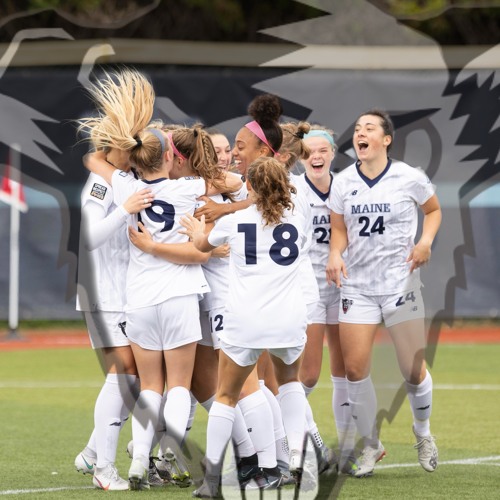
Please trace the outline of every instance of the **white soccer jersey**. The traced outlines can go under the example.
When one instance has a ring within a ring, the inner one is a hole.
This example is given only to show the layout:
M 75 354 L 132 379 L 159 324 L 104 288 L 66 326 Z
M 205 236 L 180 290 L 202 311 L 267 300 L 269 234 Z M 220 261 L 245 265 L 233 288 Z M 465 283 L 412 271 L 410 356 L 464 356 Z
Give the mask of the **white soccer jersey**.
M 203 299 L 200 303 L 200 309 L 204 311 L 208 311 L 225 305 L 228 285 L 228 279 L 229 257 L 224 258 L 210 258 L 207 263 L 202 264 L 203 271 L 210 288 L 210 292 L 204 295 Z M 209 197 L 216 203 L 230 203 L 229 199 L 220 194 Z M 199 206 L 204 205 L 200 202 Z
M 311 242 L 309 253 L 321 296 L 323 296 L 333 293 L 337 293 L 335 287 L 329 286 L 326 280 L 326 267 L 329 255 L 329 247 L 331 230 L 330 223 L 330 210 L 327 205 L 327 201 L 331 191 L 333 178 L 332 173 L 329 191 L 325 194 L 320 192 L 308 178 L 305 173 L 297 177 L 297 186 L 305 193 L 308 205 L 310 207 L 309 224 L 309 235 Z
M 179 233 L 181 226 L 178 220 L 184 215 L 194 213 L 197 198 L 205 193 L 205 181 L 197 177 L 187 177 L 175 180 L 167 179 L 158 179 L 153 181 L 135 180 L 121 171 L 115 171 L 112 179 L 115 201 L 120 204 L 133 193 L 144 188 L 150 188 L 154 195 L 152 206 L 140 212 L 140 219 L 155 241 L 163 243 L 180 243 L 188 241 L 188 236 Z M 159 304 L 172 297 L 208 292 L 209 288 L 200 265 L 179 265 L 143 252 L 130 243 L 130 262 L 127 275 L 127 310 L 135 309 Z
M 249 348 L 281 348 L 298 346 L 305 342 L 306 316 L 306 308 L 299 277 L 299 269 L 301 246 L 303 239 L 303 231 L 300 220 L 296 215 L 288 214 L 283 224 L 276 226 L 264 226 L 261 215 L 254 205 L 248 208 L 220 219 L 207 238 L 212 246 L 218 246 L 227 241 L 231 248 L 229 272 L 229 287 L 226 308 L 224 316 L 225 324 L 220 339 L 230 345 Z
M 352 292 L 375 295 L 384 295 L 402 292 L 421 286 L 419 269 L 409 273 L 411 263 L 406 262 L 414 244 L 418 221 L 418 206 L 424 204 L 434 193 L 434 187 L 424 172 L 399 161 L 389 160 L 387 167 L 376 179 L 370 180 L 360 172 L 356 163 L 352 165 L 336 176 L 331 196 L 328 203 L 333 212 L 344 215 L 348 238 L 346 263 L 348 278 L 342 280 L 344 293 Z
M 78 265 L 77 310 L 84 311 L 123 311 L 126 302 L 125 293 L 125 280 L 129 257 L 129 248 L 126 231 L 128 217 L 123 216 L 116 231 L 112 232 L 103 244 L 94 250 L 86 250 L 88 240 L 86 235 L 87 231 L 92 231 L 92 220 L 85 219 L 88 227 L 84 227 L 83 222 L 80 232 L 80 243 Z M 95 203 L 101 206 L 108 217 L 117 207 L 113 200 L 113 189 L 103 178 L 91 173 L 83 189 L 81 196 L 82 211 L 89 203 Z M 133 180 L 132 174 L 125 174 Z
M 319 290 L 311 258 L 310 254 L 310 250 L 312 243 L 312 216 L 311 207 L 307 195 L 306 189 L 301 180 L 301 176 L 290 174 L 289 178 L 292 185 L 296 188 L 297 193 L 291 197 L 294 204 L 294 214 L 300 217 L 302 225 L 304 230 L 305 240 L 301 257 L 300 273 L 301 277 L 301 285 L 303 290 L 305 303 L 310 304 L 316 303 L 319 299 Z

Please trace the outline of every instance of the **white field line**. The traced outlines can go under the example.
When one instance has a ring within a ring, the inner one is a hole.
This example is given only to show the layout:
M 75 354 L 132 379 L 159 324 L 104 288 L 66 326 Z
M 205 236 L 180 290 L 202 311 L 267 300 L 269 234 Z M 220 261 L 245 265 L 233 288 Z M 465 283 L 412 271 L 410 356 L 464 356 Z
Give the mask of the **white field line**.
M 500 384 L 445 384 L 433 383 L 433 390 L 471 390 L 494 391 L 500 391 Z M 389 384 L 375 384 L 376 389 L 398 389 L 402 386 L 402 382 L 398 384 L 397 383 Z M 315 389 L 331 389 L 333 388 L 332 384 L 319 383 L 315 387 Z M 0 385 L 1 388 L 1 382 Z
M 495 456 L 482 457 L 444 461 L 439 461 L 439 466 L 448 465 L 489 465 L 500 466 L 500 459 L 500 455 Z M 22 494 L 28 494 L 76 490 L 94 489 L 96 488 L 88 486 L 84 487 L 67 487 L 47 488 L 8 490 L 0 490 L 0 496 Z M 404 464 L 397 464 L 377 465 L 376 470 L 396 468 L 419 467 L 421 466 L 417 463 L 408 463 Z M 491 462 L 497 462 L 498 460 L 499 463 L 488 463 Z
M 500 455 L 495 456 L 481 457 L 474 458 L 462 459 L 443 461 L 439 461 L 439 467 L 443 465 L 491 465 L 500 466 L 500 459 Z M 376 466 L 376 469 L 384 469 L 415 467 L 414 466 L 420 467 L 419 463 L 394 464 L 381 464 Z M 499 463 L 488 463 L 490 462 L 499 462 Z
M 104 377 L 101 382 L 97 381 L 74 381 L 70 382 L 56 381 L 51 382 L 19 381 L 12 381 L 0 382 L 0 389 L 53 389 L 76 388 L 93 388 L 102 387 L 104 381 Z
M 63 491 L 78 490 L 95 489 L 95 487 L 86 486 L 84 487 L 66 487 L 44 488 L 31 489 L 9 490 L 0 490 L 0 496 L 8 495 L 27 494 L 42 493 Z

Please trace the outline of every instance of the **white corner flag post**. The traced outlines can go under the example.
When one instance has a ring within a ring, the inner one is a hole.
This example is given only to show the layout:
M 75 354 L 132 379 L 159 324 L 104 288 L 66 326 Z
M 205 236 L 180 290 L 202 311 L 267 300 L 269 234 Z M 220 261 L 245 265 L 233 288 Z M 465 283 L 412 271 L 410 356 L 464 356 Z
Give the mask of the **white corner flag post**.
M 13 168 L 6 169 L 0 193 L 0 200 L 10 204 L 10 248 L 9 283 L 9 309 L 8 318 L 9 328 L 8 339 L 11 340 L 19 339 L 18 329 L 19 323 L 19 240 L 20 218 L 20 211 L 27 212 L 28 208 L 24 200 L 21 183 L 20 168 L 20 146 L 12 143 L 10 153 L 10 164 Z

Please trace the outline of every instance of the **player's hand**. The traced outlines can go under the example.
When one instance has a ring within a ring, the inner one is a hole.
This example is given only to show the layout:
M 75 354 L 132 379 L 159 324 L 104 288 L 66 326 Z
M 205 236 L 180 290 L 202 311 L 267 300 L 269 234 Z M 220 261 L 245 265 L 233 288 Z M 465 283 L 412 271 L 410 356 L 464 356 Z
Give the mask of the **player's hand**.
M 204 234 L 205 230 L 205 216 L 203 215 L 201 216 L 201 220 L 199 220 L 195 217 L 189 214 L 182 217 L 179 222 L 185 228 L 178 231 L 180 234 L 184 234 L 188 236 L 192 240 L 194 240 L 194 236 L 196 233 L 200 233 Z
M 151 207 L 154 196 L 149 188 L 145 188 L 131 195 L 122 205 L 129 214 L 135 214 L 144 209 Z
M 228 204 L 222 203 L 220 204 L 215 202 L 207 196 L 201 196 L 198 200 L 204 201 L 205 205 L 202 206 L 195 211 L 194 216 L 200 220 L 203 215 L 205 218 L 206 223 L 214 222 L 218 219 L 226 214 L 226 205 Z
M 212 250 L 211 255 L 212 258 L 224 258 L 229 256 L 230 254 L 230 245 L 227 243 L 225 243 L 221 245 Z
M 411 262 L 410 273 L 412 273 L 416 269 L 421 267 L 425 264 L 429 262 L 431 255 L 431 245 L 421 242 L 419 242 L 413 249 L 407 259 L 407 262 Z
M 342 288 L 342 277 L 346 279 L 348 278 L 347 270 L 344 261 L 339 253 L 335 251 L 331 251 L 329 255 L 326 270 L 326 277 L 328 285 L 334 285 L 338 288 Z
M 128 227 L 129 238 L 132 244 L 133 244 L 142 251 L 146 253 L 152 254 L 155 243 L 151 235 L 142 223 L 138 221 L 138 225 L 139 231 L 130 226 Z

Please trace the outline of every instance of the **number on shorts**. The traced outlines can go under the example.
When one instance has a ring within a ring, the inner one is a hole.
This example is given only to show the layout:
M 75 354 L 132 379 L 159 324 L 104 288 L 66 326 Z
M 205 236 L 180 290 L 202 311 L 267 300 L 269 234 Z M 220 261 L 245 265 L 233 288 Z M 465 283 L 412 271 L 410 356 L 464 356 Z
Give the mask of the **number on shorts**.
M 403 296 L 400 296 L 397 301 L 396 304 L 396 306 L 400 306 L 405 304 L 405 302 L 410 301 L 414 302 L 416 299 L 416 298 L 413 291 L 407 293 L 403 301 Z
M 210 327 L 212 334 L 214 331 L 218 332 L 223 330 L 223 315 L 219 314 L 218 314 L 214 316 L 216 317 L 210 317 Z M 215 329 L 213 327 L 213 322 L 216 322 Z
M 383 216 L 379 216 L 375 221 L 369 231 L 368 230 L 371 221 L 369 217 L 363 216 L 359 218 L 358 222 L 363 225 L 359 233 L 359 236 L 368 237 L 373 233 L 377 233 L 382 235 L 385 231 L 384 220 Z
M 284 223 L 278 226 L 274 229 L 272 235 L 275 241 L 269 250 L 269 254 L 271 258 L 276 264 L 284 266 L 292 264 L 297 258 L 299 254 L 299 249 L 296 243 L 299 236 L 297 228 L 291 224 Z M 256 224 L 238 224 L 238 232 L 244 233 L 245 237 L 245 261 L 247 265 L 252 265 L 257 264 L 257 243 L 256 239 L 257 233 Z M 286 249 L 289 251 L 282 253 Z

